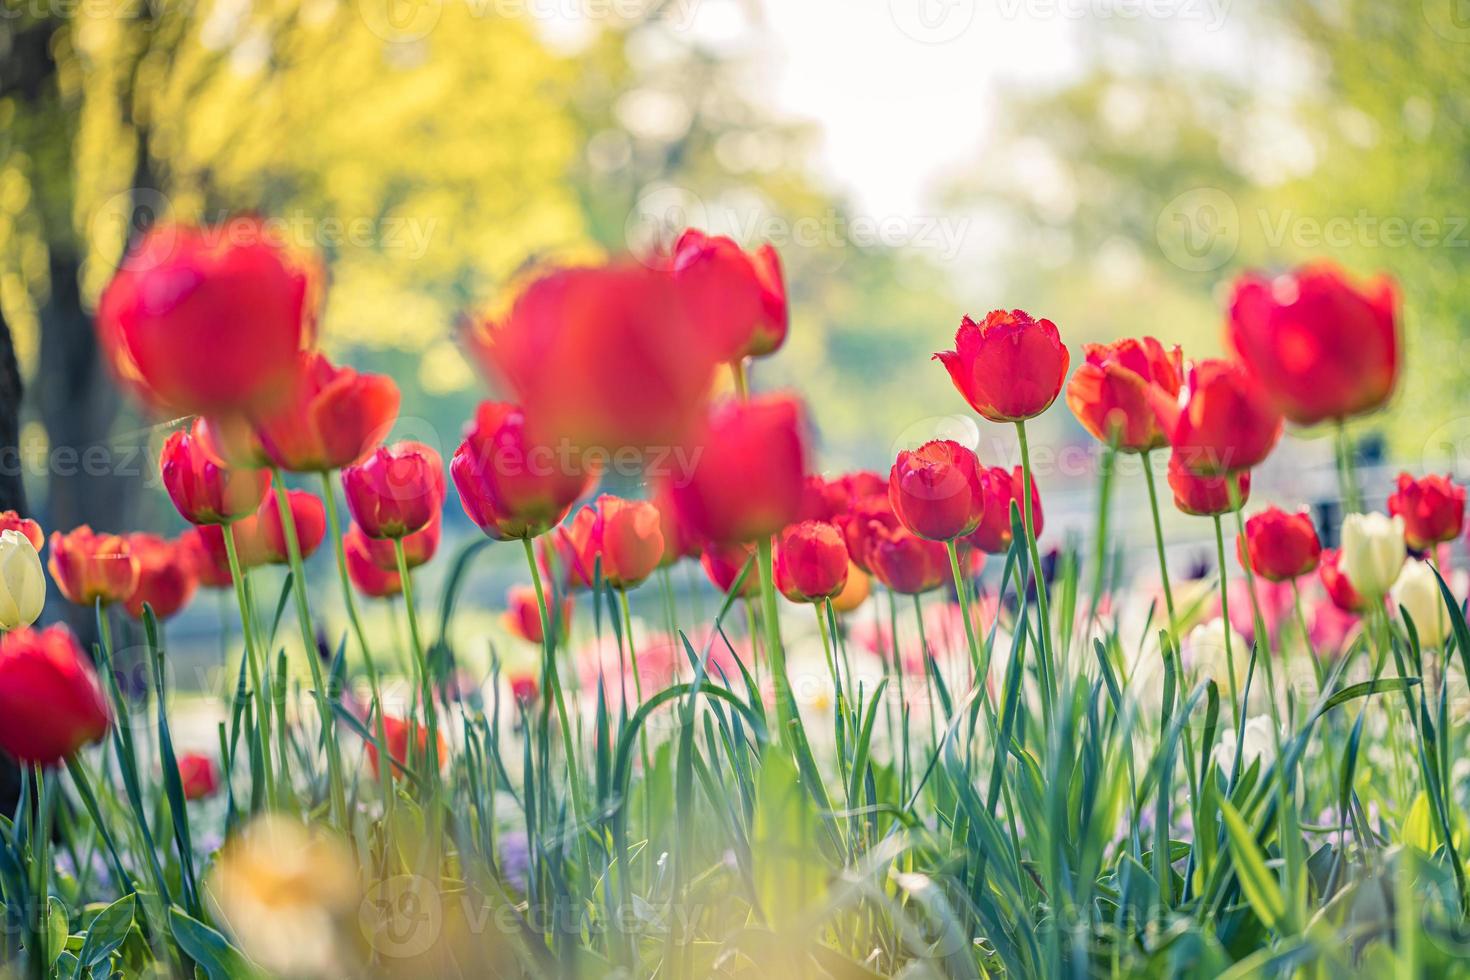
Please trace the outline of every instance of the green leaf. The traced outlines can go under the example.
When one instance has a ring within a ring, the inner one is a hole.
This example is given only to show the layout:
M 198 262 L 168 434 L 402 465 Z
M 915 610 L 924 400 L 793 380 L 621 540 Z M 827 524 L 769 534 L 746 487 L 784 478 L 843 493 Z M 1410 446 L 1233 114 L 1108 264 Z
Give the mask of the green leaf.
M 170 930 L 183 951 L 208 975 L 209 980 L 239 980 L 256 976 L 256 972 L 243 955 L 230 944 L 221 933 L 186 914 L 176 907 L 171 906 L 168 911 Z
M 67 908 L 58 898 L 52 896 L 47 898 L 47 931 L 46 960 L 47 964 L 54 964 L 60 954 L 65 948 L 69 932 Z
M 752 848 L 755 857 L 754 878 L 758 897 L 767 923 L 778 931 L 790 927 L 815 905 L 823 889 L 827 873 L 819 859 L 820 819 L 803 787 L 794 763 L 783 745 L 771 745 L 763 751 L 758 781 Z
M 133 922 L 135 902 L 134 895 L 127 895 L 102 910 L 91 922 L 78 957 L 80 968 L 84 970 L 91 969 L 104 961 L 123 943 Z
M 1236 866 L 1243 893 L 1261 921 L 1271 928 L 1276 928 L 1286 914 L 1286 904 L 1277 882 L 1265 864 L 1264 856 L 1255 841 L 1254 836 L 1236 808 L 1227 800 L 1221 799 L 1219 804 L 1221 817 L 1226 829 L 1231 853 Z

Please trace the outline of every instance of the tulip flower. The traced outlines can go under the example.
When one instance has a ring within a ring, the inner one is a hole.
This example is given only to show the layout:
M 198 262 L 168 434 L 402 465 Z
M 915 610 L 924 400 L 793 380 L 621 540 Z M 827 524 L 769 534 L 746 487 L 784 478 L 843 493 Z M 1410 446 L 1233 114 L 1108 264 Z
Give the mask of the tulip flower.
M 384 440 L 396 417 L 401 399 L 396 383 L 386 375 L 360 373 L 349 367 L 336 367 L 319 352 L 303 353 L 297 379 L 284 403 L 271 412 L 255 416 L 255 432 L 266 455 L 274 464 L 287 471 L 314 472 L 339 469 L 359 462 Z
M 1367 607 L 1367 602 L 1357 591 L 1342 569 L 1341 562 L 1341 552 L 1337 549 L 1323 549 L 1318 569 L 1319 578 L 1332 603 L 1340 610 L 1356 614 L 1362 613 Z
M 981 477 L 981 467 L 973 451 L 951 440 L 936 440 L 924 444 L 915 451 L 901 451 L 890 473 L 888 488 L 890 502 L 901 523 L 913 533 L 931 540 L 948 541 L 975 531 L 984 514 L 987 498 Z
M 1448 477 L 1429 475 L 1416 480 L 1406 473 L 1400 473 L 1396 492 L 1387 499 L 1388 513 L 1403 517 L 1407 546 L 1417 551 L 1424 551 L 1437 544 L 1454 540 L 1461 534 L 1464 527 L 1466 500 L 1466 489 L 1452 482 Z
M 1398 370 L 1397 291 L 1392 281 L 1382 276 L 1359 288 L 1331 263 L 1314 263 L 1273 279 L 1253 272 L 1243 275 L 1235 284 L 1229 312 L 1228 342 L 1252 374 L 1258 379 L 1280 412 L 1301 426 L 1358 415 L 1381 407 L 1394 391 Z
M 892 591 L 902 594 L 915 595 L 938 588 L 952 579 L 948 553 L 942 543 L 922 538 L 901 527 L 893 529 L 878 525 L 873 527 L 867 559 L 875 577 Z
M 818 475 L 809 475 L 804 484 L 802 502 L 798 516 L 801 521 L 811 520 L 831 523 L 839 513 L 845 512 L 847 500 L 839 487 Z M 882 492 L 886 492 L 886 485 Z
M 212 758 L 201 753 L 186 753 L 178 756 L 177 763 L 184 796 L 188 800 L 198 800 L 208 798 L 218 792 L 220 785 L 218 771 Z
M 402 778 L 404 774 L 402 767 L 407 764 L 410 741 L 414 743 L 415 758 L 423 760 L 427 755 L 429 733 L 427 728 L 414 720 L 405 720 L 384 714 L 382 722 L 386 745 L 391 762 L 398 764 L 391 767 L 394 778 Z M 438 748 L 437 756 L 441 769 L 447 761 L 447 746 L 441 734 L 436 733 Z M 375 770 L 379 768 L 377 745 L 373 742 L 367 742 L 367 753 L 369 761 Z
M 0 531 L 7 530 L 16 530 L 30 541 L 35 551 L 39 553 L 45 547 L 45 536 L 40 526 L 36 521 L 22 517 L 15 510 L 0 511 Z
M 400 539 L 426 527 L 440 512 L 446 492 L 442 459 L 436 451 L 421 443 L 406 441 L 387 447 L 381 447 L 360 463 L 343 468 L 341 478 L 349 510 L 367 537 Z
M 1439 579 L 1430 565 L 1425 561 L 1414 559 L 1406 562 L 1390 590 L 1391 603 L 1395 609 L 1402 608 L 1412 621 L 1421 646 L 1425 648 L 1440 648 L 1451 633 L 1451 620 L 1440 590 Z
M 539 694 L 539 682 L 534 672 L 524 670 L 510 675 L 507 678 L 512 697 L 517 704 L 523 707 L 534 704 Z
M 1168 351 L 1152 336 L 1140 340 L 1128 339 L 1105 345 L 1093 344 L 1084 345 L 1085 363 L 1076 370 L 1067 386 L 1067 404 L 1088 433 L 1104 443 L 1116 442 L 1118 450 L 1127 453 L 1144 453 L 1168 445 L 1168 437 L 1161 428 L 1150 398 L 1177 399 L 1183 376 L 1182 355 L 1178 345 Z
M 1321 599 L 1314 605 L 1309 628 L 1309 636 L 1312 648 L 1320 657 L 1335 659 L 1340 657 L 1348 650 L 1355 635 L 1363 627 L 1360 615 L 1344 610 L 1328 599 Z
M 849 561 L 846 581 L 841 591 L 831 600 L 832 608 L 839 615 L 851 612 L 861 607 L 871 593 L 871 577 L 853 562 Z
M 901 526 L 889 499 L 885 486 L 881 493 L 868 496 L 854 503 L 848 513 L 837 516 L 834 522 L 842 533 L 851 559 L 862 571 L 872 573 L 872 568 L 868 557 L 878 529 L 894 530 Z
M 539 606 L 534 588 L 526 585 L 515 585 L 508 590 L 506 602 L 507 607 L 501 619 L 508 631 L 534 644 L 542 644 L 544 639 Z M 570 621 L 573 610 L 573 600 L 569 595 L 561 599 L 559 612 L 556 605 L 548 602 L 548 613 L 554 624 L 564 624 Z
M 31 625 L 39 616 L 44 606 L 46 590 L 45 578 L 37 551 L 25 533 L 12 527 L 0 531 L 0 630 L 6 631 Z
M 298 352 L 312 343 L 309 273 L 302 265 L 259 233 L 242 242 L 239 234 L 212 233 L 177 225 L 156 225 L 135 244 L 100 297 L 96 319 L 100 346 L 119 379 L 152 406 L 181 414 L 231 414 L 269 406 L 282 398 L 293 382 Z
M 442 517 L 436 513 L 429 524 L 399 540 L 403 548 L 406 565 L 411 569 L 431 561 L 438 549 L 442 533 Z M 364 541 L 367 553 L 373 562 L 384 571 L 397 571 L 397 559 L 393 540 L 368 538 L 364 537 Z
M 270 487 L 270 472 L 258 469 L 225 467 L 202 449 L 199 433 L 200 423 L 196 420 L 192 432 L 176 431 L 165 441 L 160 460 L 162 481 L 174 505 L 185 519 L 196 525 L 231 523 L 255 512 Z
M 1177 454 L 1170 454 L 1167 472 L 1167 480 L 1173 492 L 1176 506 L 1181 512 L 1196 516 L 1218 516 L 1238 510 L 1248 501 L 1250 493 L 1250 471 L 1242 470 L 1228 476 L 1201 476 L 1190 471 Z M 1235 482 L 1234 499 L 1232 503 L 1232 491 L 1226 480 Z
M 609 495 L 597 497 L 594 507 L 596 517 L 592 534 L 601 563 L 602 575 L 612 588 L 627 589 L 642 583 L 658 566 L 665 552 L 658 509 L 647 501 L 629 501 Z
M 784 279 L 779 258 L 772 245 L 766 244 L 749 254 L 728 237 L 708 235 L 690 228 L 680 236 L 672 254 L 672 272 L 702 325 L 712 336 L 723 360 L 732 361 L 774 353 L 785 342 L 789 322 Z
M 741 585 L 740 598 L 753 599 L 760 593 L 760 579 L 755 563 L 751 560 L 756 551 L 751 544 L 738 543 L 731 545 L 720 545 L 712 544 L 705 547 L 700 558 L 701 565 L 710 581 L 721 593 L 728 594 L 744 570 L 749 566 Z
M 1321 554 L 1321 542 L 1308 512 L 1290 513 L 1271 507 L 1245 521 L 1245 538 L 1236 542 L 1241 563 L 1248 562 L 1257 575 L 1274 582 L 1289 581 L 1316 570 Z
M 1406 560 L 1405 529 L 1403 518 L 1376 513 L 1365 514 L 1353 513 L 1344 518 L 1341 530 L 1341 551 L 1339 561 L 1341 569 L 1359 595 L 1370 601 L 1384 597 L 1397 578 Z
M 565 522 L 554 528 L 540 540 L 539 562 L 543 575 L 549 580 L 558 584 L 561 591 L 592 589 L 599 573 L 596 537 L 597 512 L 592 508 L 583 508 Z
M 292 489 L 288 491 L 287 497 L 299 550 L 303 559 L 310 557 L 322 543 L 326 530 L 324 506 L 321 499 L 305 491 Z M 272 494 L 261 501 L 255 517 L 265 563 L 283 565 L 289 563 L 289 550 L 278 502 Z
M 70 602 L 90 608 L 99 600 L 105 604 L 125 601 L 132 593 L 138 581 L 138 564 L 126 539 L 114 534 L 97 534 L 89 526 L 83 525 L 66 534 L 53 532 L 50 541 L 49 572 L 61 592 Z
M 1023 507 L 1024 477 L 1020 466 L 1009 471 L 1002 467 L 992 467 L 982 470 L 980 475 L 985 497 L 982 518 L 974 531 L 963 539 L 964 543 L 990 554 L 1004 554 L 1009 550 L 1012 541 L 1011 518 L 1011 507 L 1013 500 L 1019 509 Z M 1038 488 L 1032 483 L 1032 515 L 1036 535 L 1039 539 L 1044 527 L 1044 518 Z
M 722 543 L 748 542 L 771 536 L 797 518 L 801 508 L 808 455 L 804 416 L 799 401 L 787 396 L 764 396 L 744 402 L 729 402 L 712 412 L 695 444 L 692 469 L 685 478 L 674 477 L 669 492 L 680 519 L 704 540 Z
M 246 415 L 233 414 L 218 416 L 200 416 L 190 432 L 207 456 L 226 468 L 253 469 L 270 466 L 271 462 L 250 419 Z
M 1256 380 L 1237 363 L 1221 360 L 1204 360 L 1192 364 L 1176 400 L 1152 392 L 1151 400 L 1163 431 L 1167 434 L 1181 465 L 1197 475 L 1216 476 L 1252 468 L 1268 457 L 1282 434 L 1283 421 Z
M 956 349 L 934 354 L 947 369 L 956 388 L 976 412 L 993 422 L 1018 422 L 1040 415 L 1054 402 L 1068 373 L 1069 353 L 1052 321 L 1038 320 L 1021 310 L 990 312 L 979 325 L 966 315 L 956 335 Z
M 485 534 L 496 540 L 526 539 L 544 534 L 563 520 L 574 503 L 591 489 L 597 477 L 596 468 L 578 453 L 562 453 L 557 446 L 532 440 L 525 413 L 515 405 L 487 401 L 480 405 L 466 437 L 451 460 L 451 474 L 466 513 Z
M 189 555 L 180 545 L 153 534 L 136 533 L 128 536 L 127 540 L 138 567 L 137 583 L 124 604 L 129 615 L 135 619 L 142 620 L 145 604 L 151 607 L 156 618 L 161 621 L 173 616 L 188 604 L 197 586 L 196 572 Z
M 841 595 L 846 584 L 850 562 L 842 534 L 831 523 L 809 520 L 786 527 L 780 534 L 774 556 L 774 573 L 776 586 L 788 600 L 797 603 L 815 603 Z
M 369 549 L 370 540 L 357 525 L 353 523 L 342 539 L 346 569 L 353 586 L 366 596 L 373 598 L 385 598 L 401 594 L 402 582 L 398 572 L 384 570 L 374 561 Z
M 683 557 L 697 557 L 700 549 L 696 534 L 679 519 L 677 512 L 669 495 L 667 484 L 661 484 L 653 501 L 658 511 L 660 520 L 660 529 L 664 543 L 664 550 L 660 563 L 665 568 Z
M 181 557 L 191 570 L 199 585 L 213 589 L 226 589 L 231 587 L 233 582 L 224 545 L 221 525 L 206 525 L 189 528 L 179 538 L 177 544 Z
M 1243 738 L 1239 745 L 1240 769 L 1243 773 L 1259 762 L 1260 771 L 1265 771 L 1275 760 L 1277 743 L 1285 739 L 1273 733 L 1272 719 L 1266 715 L 1258 715 L 1248 719 L 1243 727 Z M 1231 726 L 1222 726 L 1219 739 L 1211 754 L 1212 759 L 1221 772 L 1228 773 L 1233 772 L 1237 753 L 1237 733 Z
M 659 447 L 679 444 L 702 413 L 717 365 L 731 350 L 706 328 L 676 279 L 667 273 L 631 264 L 557 270 L 536 280 L 521 293 L 506 316 L 475 325 L 466 338 L 468 349 L 513 391 L 538 430 L 537 442 L 565 438 L 577 445 L 598 447 L 610 451 L 623 447 Z
M 86 745 L 102 739 L 113 720 L 93 667 L 68 629 L 58 624 L 44 630 L 17 629 L 0 638 L 0 748 L 20 762 L 54 766 Z
M 1217 616 L 1194 627 L 1184 638 L 1180 646 L 1183 662 L 1198 678 L 1212 678 L 1220 689 L 1234 692 L 1244 690 L 1249 660 L 1249 643 L 1222 618 Z M 1232 680 L 1231 674 L 1232 666 L 1235 673 Z

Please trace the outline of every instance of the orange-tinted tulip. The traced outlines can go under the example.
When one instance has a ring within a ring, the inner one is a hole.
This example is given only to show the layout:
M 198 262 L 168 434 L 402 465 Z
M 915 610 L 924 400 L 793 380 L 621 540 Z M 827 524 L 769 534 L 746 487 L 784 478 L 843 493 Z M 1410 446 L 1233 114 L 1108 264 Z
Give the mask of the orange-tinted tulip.
M 677 241 L 672 258 L 672 271 L 703 328 L 713 336 L 724 361 L 771 354 L 784 343 L 788 329 L 788 313 L 784 279 L 778 254 L 768 243 L 748 254 L 728 237 L 710 235 L 688 228 Z
M 1467 491 L 1444 476 L 1428 475 L 1416 480 L 1407 473 L 1400 473 L 1397 482 L 1397 491 L 1387 499 L 1388 514 L 1401 516 L 1404 520 L 1406 544 L 1416 550 L 1425 550 L 1436 544 L 1454 540 L 1463 531 Z
M 198 800 L 208 798 L 218 792 L 220 784 L 217 767 L 211 757 L 198 753 L 186 753 L 178 756 L 177 763 L 184 796 L 188 800 Z
M 1275 507 L 1270 507 L 1245 521 L 1245 538 L 1236 542 L 1241 562 L 1249 561 L 1252 569 L 1265 579 L 1275 582 L 1288 581 L 1317 569 L 1322 549 L 1316 530 L 1307 512 L 1289 513 Z
M 850 562 L 846 581 L 840 593 L 832 599 L 832 608 L 839 615 L 854 611 L 864 603 L 871 593 L 871 577 L 854 563 Z
M 39 524 L 33 520 L 21 517 L 13 510 L 0 511 L 0 531 L 9 530 L 15 530 L 24 535 L 31 543 L 38 553 L 43 550 L 45 543 L 45 536 Z
M 708 545 L 700 557 L 701 565 L 710 581 L 722 593 L 728 594 L 749 563 L 749 570 L 741 584 L 739 597 L 749 599 L 758 596 L 760 591 L 760 578 L 758 569 L 751 559 L 756 549 L 750 544 L 737 543 L 732 545 Z
M 869 548 L 868 561 L 876 578 L 894 592 L 912 595 L 934 590 L 952 579 L 946 548 L 942 543 L 922 538 L 901 527 L 894 529 L 879 526 L 874 528 Z
M 1381 407 L 1394 391 L 1398 369 L 1397 291 L 1391 280 L 1381 276 L 1359 288 L 1331 263 L 1314 263 L 1274 278 L 1250 272 L 1236 281 L 1230 307 L 1228 341 L 1249 370 L 1258 378 L 1279 411 L 1303 426 L 1356 415 Z
M 346 568 L 352 584 L 364 595 L 374 598 L 383 598 L 398 595 L 402 590 L 401 578 L 397 572 L 383 569 L 375 562 L 369 549 L 370 540 L 357 525 L 353 523 L 344 535 L 343 542 Z
M 430 523 L 423 528 L 400 539 L 408 568 L 416 568 L 432 560 L 438 548 L 442 534 L 442 520 L 440 514 L 435 514 Z M 384 571 L 397 571 L 397 560 L 393 540 L 365 538 L 364 540 L 369 556 Z
M 1024 475 L 1021 466 L 1010 470 L 998 466 L 986 468 L 981 472 L 981 480 L 985 495 L 985 501 L 982 519 L 974 531 L 965 538 L 963 542 L 990 554 L 1003 554 L 1009 550 L 1012 541 L 1011 518 L 1011 504 L 1015 501 L 1024 523 Z M 1035 533 L 1038 539 L 1044 529 L 1044 519 L 1038 487 L 1032 482 L 1032 517 Z
M 326 532 L 324 505 L 319 498 L 305 491 L 293 489 L 286 492 L 298 546 L 303 559 L 310 557 L 322 543 Z M 273 564 L 289 564 L 289 550 L 278 502 L 274 494 L 268 494 L 262 501 L 256 513 L 256 528 L 265 563 Z
M 187 520 L 196 525 L 229 523 L 254 513 L 268 490 L 271 478 L 269 471 L 249 468 L 227 468 L 205 451 L 197 434 L 200 424 L 197 419 L 192 432 L 176 431 L 165 441 L 160 460 L 162 481 L 177 510 Z
M 285 403 L 275 410 L 255 417 L 256 433 L 268 458 L 283 469 L 293 471 L 324 471 L 348 466 L 361 460 L 384 440 L 397 414 L 401 395 L 395 382 L 386 375 L 360 373 L 349 367 L 336 367 L 320 352 L 303 353 L 298 377 Z
M 116 534 L 97 534 L 89 526 L 83 525 L 66 534 L 52 532 L 48 568 L 59 589 L 68 600 L 79 605 L 90 607 L 100 599 L 104 604 L 126 601 L 136 588 L 139 573 L 138 564 L 126 539 Z
M 1177 400 L 1156 393 L 1151 399 L 1181 465 L 1199 475 L 1220 475 L 1252 468 L 1268 457 L 1282 434 L 1283 418 L 1272 405 L 1258 382 L 1237 362 L 1215 359 L 1192 363 Z
M 1367 609 L 1367 602 L 1358 592 L 1342 569 L 1340 562 L 1340 553 L 1338 549 L 1324 549 L 1321 553 L 1318 571 L 1320 580 L 1331 601 L 1337 608 L 1346 612 L 1360 613 Z
M 561 522 L 574 502 L 590 490 L 596 479 L 596 469 L 583 457 L 560 446 L 534 441 L 528 429 L 527 416 L 517 405 L 488 401 L 481 404 L 464 440 L 451 460 L 451 474 L 467 516 L 486 534 L 496 540 L 524 539 L 541 535 Z
M 1056 398 L 1068 373 L 1069 353 L 1052 321 L 1044 319 L 1036 320 L 1022 310 L 990 312 L 979 325 L 966 315 L 956 335 L 956 349 L 934 354 L 947 369 L 956 388 L 975 411 L 993 422 L 1013 422 L 1028 419 L 1043 413 Z
M 445 498 L 446 489 L 442 459 L 436 451 L 421 443 L 407 441 L 379 448 L 360 463 L 342 469 L 342 482 L 349 510 L 366 535 L 375 538 L 403 538 L 426 527 L 439 513 Z
M 113 719 L 95 672 L 68 628 L 57 624 L 41 631 L 23 627 L 0 637 L 0 748 L 20 762 L 52 766 L 105 735 Z
M 772 535 L 796 519 L 801 509 L 808 457 L 803 409 L 793 397 L 767 396 L 744 402 L 728 402 L 713 412 L 696 443 L 692 470 L 685 479 L 673 478 L 670 493 L 680 519 L 704 540 L 722 543 L 748 542 Z
M 1168 399 L 1177 399 L 1183 376 L 1182 356 L 1178 345 L 1167 351 L 1153 336 L 1140 339 L 1124 339 L 1111 344 L 1084 344 L 1085 361 L 1073 375 L 1067 386 L 1067 404 L 1081 424 L 1096 438 L 1108 444 L 1115 438 L 1121 452 L 1142 453 L 1168 445 L 1167 436 L 1160 427 L 1150 400 L 1150 390 Z
M 180 413 L 229 414 L 277 403 L 291 383 L 298 353 L 312 340 L 309 273 L 294 257 L 268 242 L 262 231 L 246 221 L 204 231 L 172 224 L 154 226 L 130 251 L 98 302 L 97 329 L 101 346 L 120 381 L 154 406 Z
M 658 508 L 646 501 L 631 501 L 608 495 L 600 495 L 594 505 L 596 517 L 592 532 L 604 577 L 613 588 L 632 588 L 643 582 L 658 566 L 665 552 Z
M 969 534 L 980 524 L 986 503 L 986 496 L 980 475 L 981 467 L 973 451 L 951 440 L 934 440 L 913 451 L 900 451 L 889 476 L 888 493 L 893 510 L 905 527 L 925 539 L 946 541 Z
M 1233 512 L 1248 502 L 1250 491 L 1250 471 L 1242 470 L 1229 476 L 1202 476 L 1191 472 L 1174 453 L 1170 455 L 1167 472 L 1167 480 L 1173 492 L 1176 505 L 1181 512 L 1197 516 L 1215 516 Z M 1235 482 L 1236 502 L 1232 506 L 1231 489 L 1227 479 Z
M 540 644 L 544 642 L 544 638 L 536 592 L 532 586 L 516 585 L 508 590 L 506 602 L 507 607 L 502 620 L 508 630 L 531 643 Z M 558 629 L 570 620 L 573 610 L 573 601 L 569 595 L 562 599 L 559 613 L 556 605 L 548 598 L 548 613 L 553 619 L 553 626 Z
M 595 534 L 597 519 L 596 511 L 591 508 L 582 508 L 567 521 L 554 528 L 539 540 L 539 564 L 547 579 L 558 584 L 561 591 L 592 589 L 598 574 L 598 560 Z
M 818 602 L 838 596 L 846 585 L 849 566 L 848 552 L 841 533 L 831 523 L 809 520 L 786 527 L 780 534 L 774 557 L 774 574 L 777 587 L 788 600 L 799 603 Z
M 151 534 L 135 533 L 126 538 L 138 568 L 137 583 L 124 605 L 131 617 L 141 620 L 145 603 L 152 608 L 155 616 L 160 620 L 170 618 L 188 604 L 197 586 L 194 566 L 186 549 L 178 543 Z
M 192 571 L 199 585 L 213 589 L 225 589 L 233 586 L 220 527 L 216 524 L 189 528 L 179 537 L 177 545 L 181 555 Z
M 420 760 L 427 757 L 428 729 L 414 720 L 407 721 L 385 714 L 382 719 L 383 736 L 390 759 L 395 765 L 390 766 L 394 779 L 404 778 L 405 773 L 401 767 L 407 765 L 410 741 L 414 742 L 414 758 Z M 437 758 L 441 769 L 447 761 L 447 747 L 442 734 L 436 732 Z M 367 745 L 367 753 L 370 763 L 380 774 L 377 745 L 370 741 Z M 376 735 L 378 727 L 376 722 L 367 722 L 368 730 Z

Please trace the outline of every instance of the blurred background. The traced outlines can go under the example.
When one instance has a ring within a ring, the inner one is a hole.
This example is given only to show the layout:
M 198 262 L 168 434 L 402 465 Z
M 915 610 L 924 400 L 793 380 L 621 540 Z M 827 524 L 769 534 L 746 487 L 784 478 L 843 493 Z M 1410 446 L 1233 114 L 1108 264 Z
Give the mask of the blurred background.
M 331 268 L 323 343 L 336 358 L 394 375 L 405 393 L 400 432 L 452 452 L 462 422 L 488 390 L 457 348 L 455 323 L 489 304 L 527 262 L 651 248 L 688 225 L 778 247 L 786 268 L 794 320 L 786 348 L 757 367 L 757 387 L 799 387 L 813 409 L 824 471 L 889 465 L 895 446 L 939 431 L 964 433 L 991 464 L 1015 460 L 1008 432 L 975 426 L 930 353 L 948 347 L 962 313 L 1017 306 L 1056 321 L 1079 363 L 1082 343 L 1148 332 L 1196 357 L 1219 353 L 1224 292 L 1239 270 L 1329 257 L 1359 274 L 1387 270 L 1402 282 L 1408 362 L 1393 412 L 1353 425 L 1369 456 L 1417 470 L 1470 472 L 1470 199 L 1470 2 L 1461 0 L 667 0 L 0 0 L 0 310 L 25 398 L 14 426 L 21 452 L 0 468 L 46 528 L 178 526 L 157 481 L 154 455 L 167 429 L 124 404 L 98 361 L 89 316 L 130 235 L 161 216 L 211 222 L 248 210 L 270 216 L 287 241 L 319 250 Z M 1060 403 L 1041 421 L 1038 464 L 1052 536 L 1090 526 L 1098 454 Z M 1310 502 L 1332 493 L 1330 439 L 1308 431 L 1261 474 L 1257 496 Z M 1120 529 L 1145 526 L 1137 470 L 1120 473 Z M 1208 540 L 1208 522 L 1192 522 L 1179 547 Z

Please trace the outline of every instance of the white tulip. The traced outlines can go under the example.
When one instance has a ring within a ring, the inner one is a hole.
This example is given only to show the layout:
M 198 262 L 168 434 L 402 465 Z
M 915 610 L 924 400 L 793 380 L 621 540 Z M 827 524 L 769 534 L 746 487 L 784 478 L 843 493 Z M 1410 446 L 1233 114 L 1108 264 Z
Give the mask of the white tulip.
M 1241 771 L 1245 772 L 1256 760 L 1260 760 L 1262 770 L 1271 765 L 1276 756 L 1276 745 L 1271 719 L 1265 715 L 1258 715 L 1247 719 L 1243 730 Z M 1221 770 L 1228 775 L 1234 763 L 1236 752 L 1236 730 L 1228 725 L 1222 732 L 1213 752 L 1212 757 Z
M 1185 637 L 1182 644 L 1183 661 L 1201 677 L 1213 679 L 1221 692 L 1230 690 L 1230 665 L 1233 658 L 1236 689 L 1243 689 L 1251 651 L 1250 645 L 1219 616 L 1209 621 L 1195 626 Z M 1227 654 L 1227 633 L 1229 645 Z
M 1395 607 L 1402 607 L 1412 620 L 1422 646 L 1426 648 L 1442 646 L 1451 631 L 1450 616 L 1444 604 L 1436 575 L 1426 561 L 1414 560 L 1407 562 L 1390 592 Z
M 1363 597 L 1371 600 L 1384 596 L 1397 579 L 1406 559 L 1404 522 L 1400 516 L 1390 517 L 1380 513 L 1348 515 L 1342 525 L 1340 567 L 1354 587 Z
M 46 582 L 38 554 L 30 540 L 19 531 L 8 529 L 0 532 L 0 629 L 8 630 L 31 625 L 40 615 L 46 596 Z

